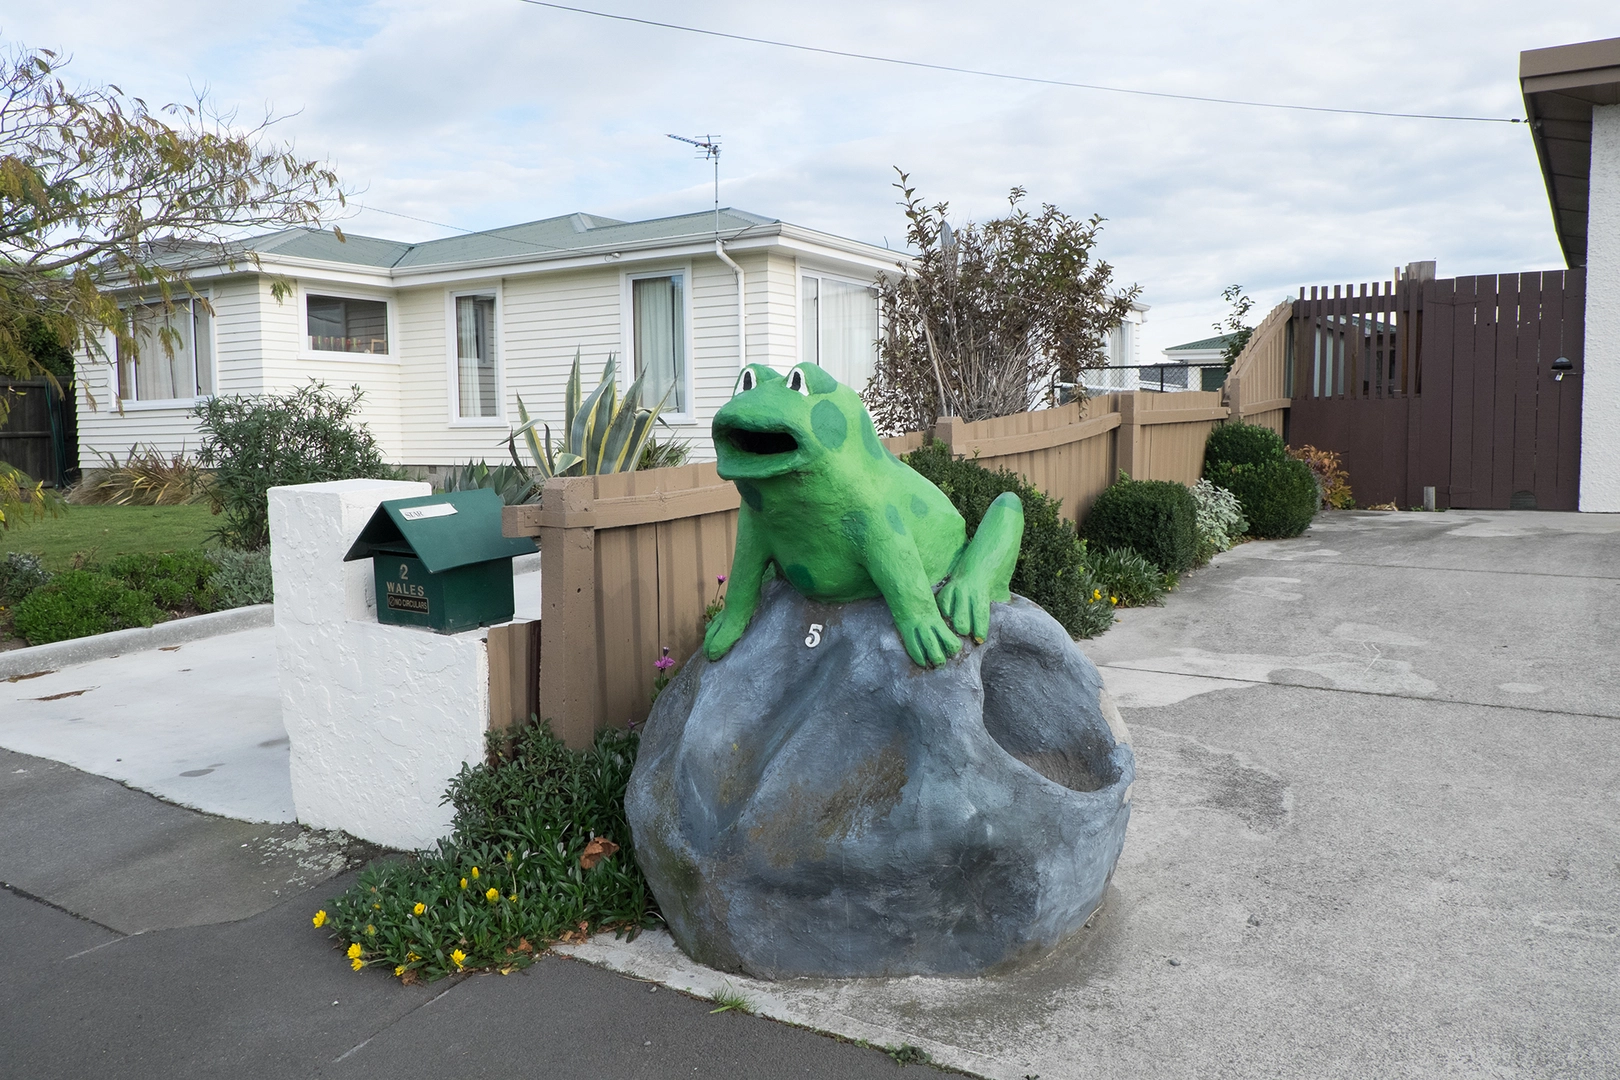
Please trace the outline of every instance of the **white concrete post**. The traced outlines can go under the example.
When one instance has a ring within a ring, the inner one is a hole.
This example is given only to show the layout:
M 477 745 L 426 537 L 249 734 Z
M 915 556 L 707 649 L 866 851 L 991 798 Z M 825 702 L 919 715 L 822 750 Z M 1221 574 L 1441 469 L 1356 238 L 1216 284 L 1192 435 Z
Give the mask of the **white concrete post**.
M 275 488 L 269 492 L 277 652 L 284 722 L 290 740 L 291 780 L 298 821 L 312 827 L 342 830 L 375 843 L 406 850 L 423 848 L 450 832 L 453 808 L 439 804 L 445 788 L 464 762 L 482 761 L 488 718 L 488 658 L 483 629 L 448 635 L 376 622 L 372 561 L 340 561 L 382 500 L 431 494 L 428 483 L 352 480 Z
M 1620 105 L 1600 105 L 1593 108 L 1587 246 L 1587 286 L 1585 308 L 1585 356 L 1582 365 L 1582 424 L 1579 509 L 1586 512 L 1620 512 Z

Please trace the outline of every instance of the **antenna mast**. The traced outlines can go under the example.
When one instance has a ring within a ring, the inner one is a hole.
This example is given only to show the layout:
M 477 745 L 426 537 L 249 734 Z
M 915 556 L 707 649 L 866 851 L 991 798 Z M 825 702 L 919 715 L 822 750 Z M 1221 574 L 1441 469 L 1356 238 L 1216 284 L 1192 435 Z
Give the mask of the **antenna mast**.
M 701 138 L 690 138 L 669 133 L 669 138 L 689 144 L 696 148 L 704 160 L 712 160 L 714 168 L 714 207 L 715 235 L 718 240 L 720 233 L 719 204 L 719 162 L 721 147 L 717 136 L 706 135 Z

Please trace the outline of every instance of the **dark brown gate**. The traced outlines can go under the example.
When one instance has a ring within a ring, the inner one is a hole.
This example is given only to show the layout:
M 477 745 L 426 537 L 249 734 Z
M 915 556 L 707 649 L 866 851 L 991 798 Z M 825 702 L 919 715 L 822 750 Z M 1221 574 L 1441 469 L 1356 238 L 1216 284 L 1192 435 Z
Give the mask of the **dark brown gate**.
M 0 397 L 4 397 L 5 417 L 0 422 L 0 460 L 51 486 L 61 487 L 76 474 L 78 451 L 74 404 L 69 383 L 67 397 L 45 379 L 17 381 L 0 378 Z
M 1434 486 L 1440 507 L 1577 509 L 1585 270 L 1574 270 L 1430 280 L 1404 275 L 1399 281 L 1303 290 L 1294 305 L 1293 348 L 1294 377 L 1288 440 L 1341 453 L 1359 504 L 1421 505 L 1424 487 Z M 1574 374 L 1559 379 L 1553 362 L 1566 357 Z

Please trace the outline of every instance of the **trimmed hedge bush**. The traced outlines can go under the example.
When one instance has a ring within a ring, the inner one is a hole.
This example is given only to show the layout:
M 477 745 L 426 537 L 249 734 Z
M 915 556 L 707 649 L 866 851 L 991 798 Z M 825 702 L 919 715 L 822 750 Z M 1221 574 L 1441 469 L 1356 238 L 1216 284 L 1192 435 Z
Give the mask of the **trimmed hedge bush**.
M 1025 528 L 1019 556 L 1012 579 L 1010 590 L 1039 604 L 1074 637 L 1088 638 L 1102 633 L 1113 624 L 1113 605 L 1086 567 L 1086 549 L 1071 526 L 1059 516 L 1060 504 L 1008 470 L 992 472 L 973 461 L 952 458 L 947 444 L 936 441 L 905 456 L 906 463 L 941 489 L 964 518 L 971 539 L 993 499 L 1007 491 L 1017 492 L 1024 506 Z
M 217 566 L 200 550 L 130 554 L 113 558 L 100 568 L 106 574 L 121 581 L 130 588 L 147 593 L 158 606 L 173 611 L 190 611 L 206 612 L 214 609 L 216 597 L 211 581 Z
M 1283 460 L 1287 455 L 1285 446 L 1280 436 L 1266 427 L 1239 422 L 1230 422 L 1214 428 L 1207 441 L 1204 460 L 1206 468 L 1217 463 L 1254 465 Z
M 1206 478 L 1216 485 L 1232 492 L 1240 502 L 1251 535 L 1264 538 L 1286 538 L 1299 535 L 1312 521 L 1318 507 L 1319 495 L 1315 478 L 1309 466 L 1299 460 L 1285 457 L 1281 460 L 1252 464 L 1218 463 L 1206 466 Z
M 1096 549 L 1132 548 L 1165 573 L 1180 574 L 1196 564 L 1198 551 L 1197 505 L 1187 486 L 1172 481 L 1136 481 L 1122 475 L 1119 481 L 1103 491 L 1094 503 L 1081 530 L 1081 535 Z
M 56 574 L 48 584 L 34 590 L 14 609 L 13 622 L 14 630 L 34 645 L 103 633 L 135 626 L 148 627 L 165 618 L 165 613 L 154 604 L 151 596 L 105 574 L 84 570 L 72 570 Z

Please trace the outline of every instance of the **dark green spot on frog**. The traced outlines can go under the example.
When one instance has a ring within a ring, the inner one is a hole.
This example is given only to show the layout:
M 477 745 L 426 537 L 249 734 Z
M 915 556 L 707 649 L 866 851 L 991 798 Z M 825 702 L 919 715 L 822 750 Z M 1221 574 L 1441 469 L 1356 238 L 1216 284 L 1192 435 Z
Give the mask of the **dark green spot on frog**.
M 756 608 L 767 566 L 774 563 L 797 591 L 817 602 L 838 603 L 883 596 L 908 654 L 918 665 L 938 665 L 961 650 L 960 634 L 982 641 L 988 632 L 990 602 L 1005 600 L 1023 529 L 1022 505 L 1014 494 L 1001 495 L 987 513 L 970 545 L 962 518 L 940 490 L 888 452 L 858 394 L 808 362 L 782 374 L 758 364 L 740 372 L 733 397 L 716 415 L 712 428 L 720 476 L 735 482 L 743 498 L 726 605 L 705 632 L 705 651 L 716 661 L 743 635 Z

